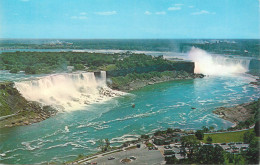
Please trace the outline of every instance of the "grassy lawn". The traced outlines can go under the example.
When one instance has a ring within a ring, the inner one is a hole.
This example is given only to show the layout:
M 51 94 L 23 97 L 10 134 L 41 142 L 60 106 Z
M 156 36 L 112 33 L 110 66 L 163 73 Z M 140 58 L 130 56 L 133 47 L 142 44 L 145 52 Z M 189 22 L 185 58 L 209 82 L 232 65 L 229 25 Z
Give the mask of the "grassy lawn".
M 243 137 L 245 132 L 247 132 L 248 130 L 245 130 L 246 131 L 233 132 L 221 133 L 205 134 L 204 135 L 204 139 L 202 140 L 201 141 L 205 143 L 207 142 L 207 137 L 209 137 L 209 136 L 213 139 L 213 143 L 221 143 L 238 142 L 243 142 Z M 252 129 L 249 130 L 249 131 L 252 131 L 254 130 Z

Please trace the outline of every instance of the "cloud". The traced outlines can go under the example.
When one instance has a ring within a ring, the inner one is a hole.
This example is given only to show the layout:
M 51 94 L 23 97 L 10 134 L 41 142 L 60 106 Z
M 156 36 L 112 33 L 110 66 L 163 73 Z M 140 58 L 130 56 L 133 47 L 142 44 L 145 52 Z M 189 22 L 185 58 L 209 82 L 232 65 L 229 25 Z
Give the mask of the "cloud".
M 88 13 L 85 12 L 81 12 L 80 15 L 86 15 Z
M 185 4 L 176 4 L 173 6 L 183 6 Z
M 74 19 L 84 20 L 87 19 L 87 16 L 72 16 L 69 18 Z
M 211 12 L 204 10 L 203 10 L 196 12 L 190 14 L 195 15 L 209 14 L 217 14 L 215 12 Z
M 172 6 L 174 7 L 169 7 L 168 10 L 173 11 L 177 10 L 181 10 L 181 7 L 177 6 Z
M 147 15 L 151 15 L 152 13 L 148 11 L 144 11 L 146 12 L 143 14 Z
M 115 11 L 107 11 L 105 12 L 96 12 L 97 15 L 114 15 L 118 13 Z
M 190 8 L 194 8 L 194 6 L 187 6 Z
M 159 12 L 154 13 L 157 15 L 165 15 L 167 13 L 163 11 Z

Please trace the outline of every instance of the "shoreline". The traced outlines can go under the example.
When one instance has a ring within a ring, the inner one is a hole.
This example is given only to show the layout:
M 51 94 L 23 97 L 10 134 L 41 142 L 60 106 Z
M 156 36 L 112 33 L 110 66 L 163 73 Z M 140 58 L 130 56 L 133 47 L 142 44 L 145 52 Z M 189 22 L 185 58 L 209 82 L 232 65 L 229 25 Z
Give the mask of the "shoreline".
M 135 90 L 137 90 L 146 86 L 160 83 L 178 80 L 187 80 L 189 79 L 202 78 L 206 76 L 202 74 L 188 73 L 184 71 L 167 71 L 165 72 L 159 72 L 159 75 L 153 76 L 150 78 L 142 78 L 144 77 L 133 79 L 135 80 L 128 80 L 126 76 L 124 77 L 113 77 L 112 80 L 113 83 L 108 84 L 108 88 L 109 87 L 114 90 L 120 90 L 118 91 L 129 92 Z
M 215 109 L 215 110 L 211 112 L 219 116 L 218 117 L 223 119 L 229 121 L 234 124 L 230 129 L 238 129 L 249 128 L 253 126 L 255 124 L 254 121 L 256 117 L 257 111 L 259 111 L 260 99 L 260 98 L 257 100 L 245 103 L 240 104 L 235 106 L 227 107 L 219 107 Z
M 4 109 L 11 109 L 9 113 L 0 117 L 0 128 L 8 128 L 18 126 L 22 126 L 31 125 L 31 124 L 40 122 L 49 118 L 55 115 L 59 112 L 58 111 L 50 106 L 41 106 L 40 103 L 34 102 L 29 101 L 24 98 L 14 86 L 13 82 L 1 82 L 0 85 L 0 90 L 2 90 L 8 93 L 8 96 L 3 92 L 0 91 L 0 100 L 1 98 L 3 102 L 2 105 L 0 101 L 0 107 L 1 109 L 3 103 L 4 104 L 5 105 Z M 178 75 L 180 76 L 172 78 L 168 76 L 166 76 L 161 78 L 157 77 L 152 78 L 148 80 L 144 81 L 139 80 L 134 82 L 129 82 L 129 86 L 136 85 L 136 87 L 137 88 L 128 88 L 128 90 L 120 90 L 118 91 L 124 92 L 128 92 L 132 90 L 136 90 L 146 86 L 149 85 L 160 83 L 168 81 L 189 79 L 200 78 L 205 77 L 201 74 L 188 74 L 189 76 Z M 20 102 L 19 106 L 18 107 L 16 106 L 12 107 L 12 102 Z M 5 102 L 9 103 L 6 106 L 4 103 L 7 103 Z M 111 89 L 115 90 L 119 90 L 117 89 L 111 88 Z M 108 85 L 108 87 L 112 87 L 110 86 Z M 11 98 L 11 103 L 10 101 Z
M 12 114 L 5 115 L 0 117 L 0 128 L 19 126 L 29 125 L 43 121 L 50 117 L 55 115 L 58 111 L 54 109 L 50 106 L 45 106 L 41 107 L 39 103 L 33 102 L 28 101 L 19 94 L 16 94 L 19 98 L 26 102 L 27 109 L 25 108 Z M 116 90 L 123 92 L 128 92 L 142 88 L 146 86 L 166 82 L 178 80 L 186 80 L 198 78 L 202 78 L 205 76 L 202 74 L 193 74 L 184 72 L 186 74 L 176 74 L 178 75 L 173 77 L 169 76 L 157 77 L 156 76 L 145 80 L 137 79 L 126 84 L 128 85 L 114 87 L 113 84 L 107 84 L 111 89 Z M 247 120 L 251 117 L 250 113 L 251 111 L 247 112 L 244 107 L 251 104 L 252 102 L 244 103 L 237 106 L 231 107 L 219 107 L 215 109 L 212 113 L 216 114 L 220 118 L 229 121 L 234 124 L 231 128 L 236 128 L 239 122 L 243 122 Z M 18 93 L 18 92 L 13 86 L 12 88 Z M 14 83 L 9 82 L 8 85 L 12 84 Z M 239 113 L 233 113 L 239 110 Z M 28 112 L 28 106 L 30 110 Z

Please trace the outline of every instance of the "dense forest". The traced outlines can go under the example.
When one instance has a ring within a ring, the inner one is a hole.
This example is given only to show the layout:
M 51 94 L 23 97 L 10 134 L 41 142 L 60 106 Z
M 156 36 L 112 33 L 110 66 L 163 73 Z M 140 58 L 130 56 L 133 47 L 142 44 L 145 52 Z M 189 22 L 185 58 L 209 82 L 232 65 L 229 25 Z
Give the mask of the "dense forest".
M 98 70 L 106 70 L 125 69 L 129 68 L 150 66 L 168 64 L 172 63 L 172 61 L 166 60 L 161 56 L 155 57 L 150 56 L 143 54 L 134 54 L 130 52 L 119 54 L 103 54 L 99 53 L 79 52 L 18 52 L 7 52 L 0 54 L 0 70 L 10 70 L 11 73 L 16 73 L 20 71 L 24 71 L 28 74 L 35 74 L 56 72 L 67 71 L 67 66 L 73 66 L 74 70 L 85 70 L 89 71 Z

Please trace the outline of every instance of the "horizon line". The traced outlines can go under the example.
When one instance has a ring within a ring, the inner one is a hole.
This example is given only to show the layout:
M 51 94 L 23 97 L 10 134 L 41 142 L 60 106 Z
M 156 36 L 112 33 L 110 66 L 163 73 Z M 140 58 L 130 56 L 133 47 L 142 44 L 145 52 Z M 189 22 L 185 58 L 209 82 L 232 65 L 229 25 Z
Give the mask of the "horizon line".
M 73 40 L 197 40 L 201 39 L 208 40 L 260 40 L 260 38 L 0 38 L 0 40 L 18 40 L 26 40 L 30 39 L 31 40 L 35 40 L 52 39 L 56 39 Z

